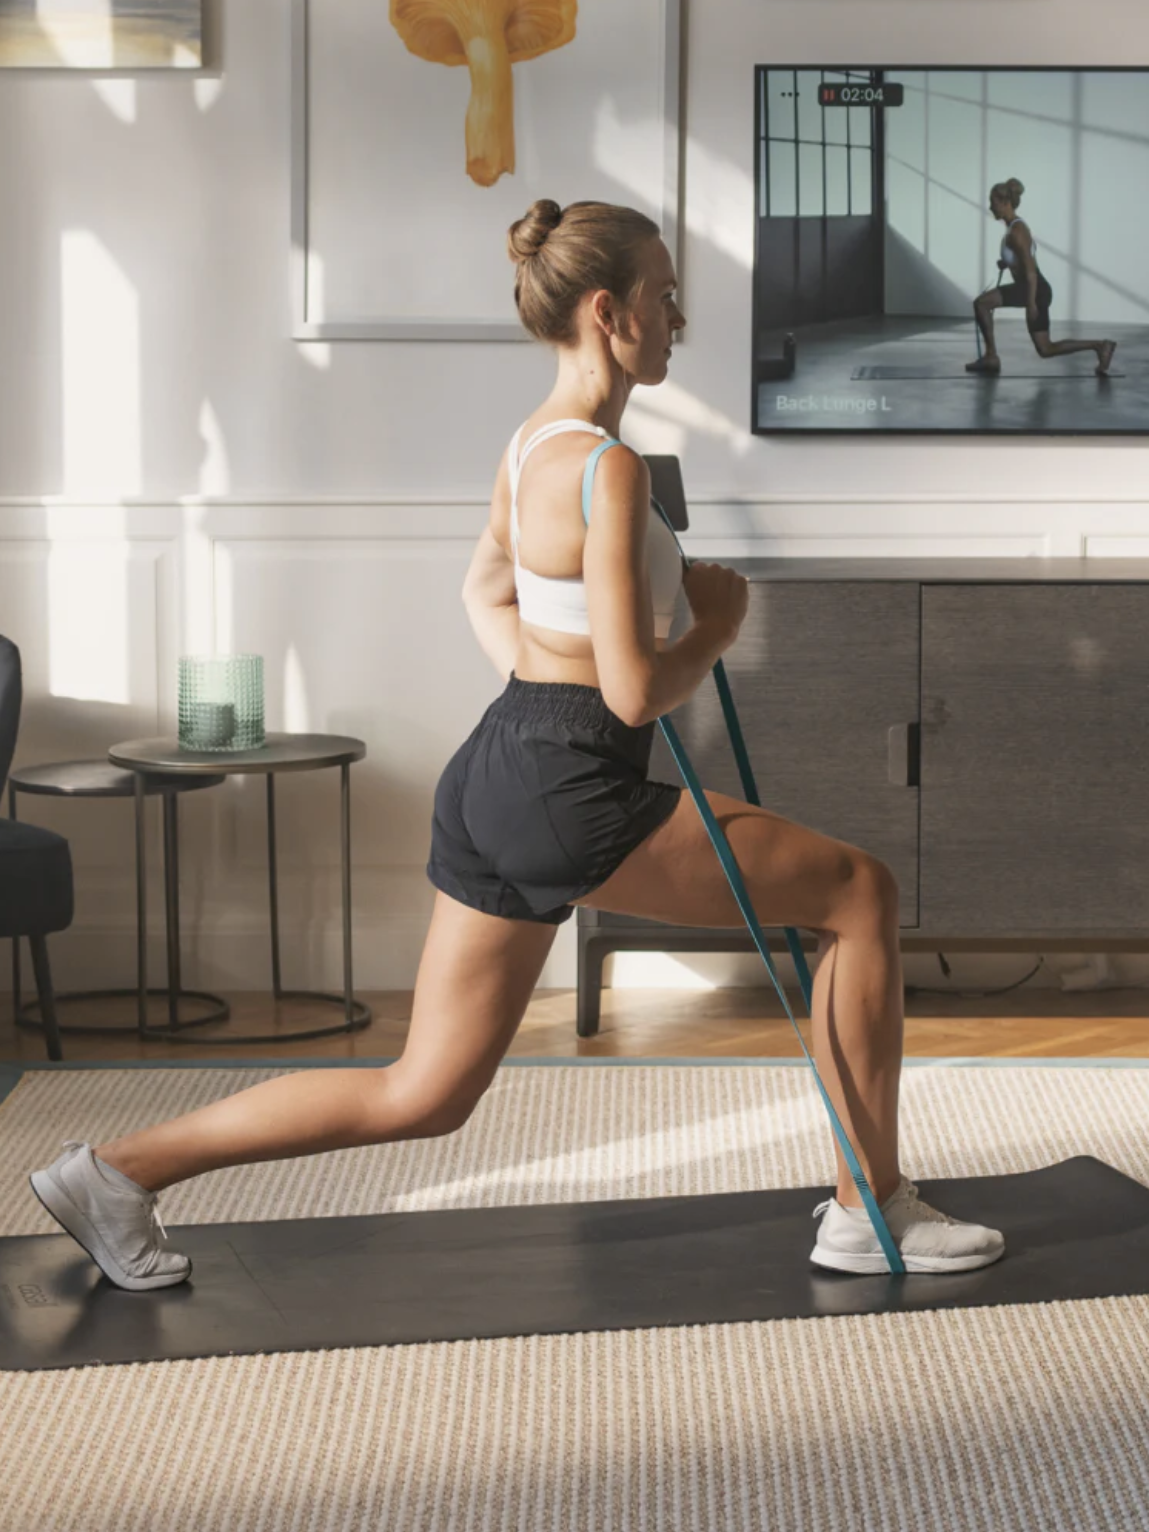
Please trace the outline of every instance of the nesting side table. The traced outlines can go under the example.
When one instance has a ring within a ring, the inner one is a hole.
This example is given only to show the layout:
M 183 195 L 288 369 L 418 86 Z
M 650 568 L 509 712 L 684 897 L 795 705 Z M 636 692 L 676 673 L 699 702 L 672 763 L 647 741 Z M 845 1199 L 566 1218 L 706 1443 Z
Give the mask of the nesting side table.
M 213 993 L 182 989 L 179 959 L 178 797 L 183 793 L 220 785 L 225 779 L 219 772 L 195 777 L 155 774 L 145 778 L 144 795 L 163 798 L 165 903 L 167 922 L 168 989 L 146 992 L 167 995 L 169 1018 L 167 1035 L 227 1018 L 230 1012 L 227 1002 Z M 17 793 L 33 796 L 80 798 L 130 798 L 137 791 L 137 780 L 131 772 L 114 767 L 102 758 L 33 765 L 9 773 L 9 818 L 17 820 Z M 29 1030 L 42 1030 L 38 1000 L 21 1003 L 20 940 L 14 937 L 12 953 L 13 1012 L 16 1025 Z M 127 997 L 137 994 L 146 977 L 139 978 L 135 987 L 56 992 L 57 1006 L 72 1001 Z M 109 1034 L 137 1030 L 134 1024 L 114 1023 L 98 1025 L 58 1023 L 62 1032 Z M 201 1001 L 204 1009 L 192 1019 L 179 1020 L 180 999 Z M 142 816 L 136 813 L 137 836 L 141 832 Z
M 273 990 L 275 999 L 300 998 L 331 1003 L 343 1007 L 343 1020 L 330 1026 L 260 1035 L 212 1035 L 211 1043 L 232 1044 L 307 1039 L 363 1029 L 373 1016 L 367 1005 L 352 995 L 350 840 L 350 765 L 366 755 L 364 741 L 341 735 L 269 733 L 262 748 L 235 752 L 183 750 L 174 736 L 118 743 L 107 752 L 111 764 L 135 773 L 138 924 L 139 1034 L 167 1041 L 187 1041 L 167 1028 L 148 1028 L 146 1015 L 146 891 L 144 804 L 149 775 L 205 776 L 263 774 L 266 780 L 270 922 Z M 306 990 L 285 990 L 281 984 L 274 780 L 276 773 L 313 770 L 338 766 L 341 774 L 341 860 L 344 994 L 338 995 Z

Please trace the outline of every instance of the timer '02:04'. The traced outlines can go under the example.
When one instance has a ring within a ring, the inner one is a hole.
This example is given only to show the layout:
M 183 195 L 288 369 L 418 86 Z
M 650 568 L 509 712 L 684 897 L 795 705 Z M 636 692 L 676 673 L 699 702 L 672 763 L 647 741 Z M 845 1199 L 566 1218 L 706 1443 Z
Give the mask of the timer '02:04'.
M 818 91 L 818 101 L 821 106 L 861 106 L 886 107 L 901 106 L 904 101 L 904 86 L 900 84 L 858 84 L 834 82 L 820 84 Z

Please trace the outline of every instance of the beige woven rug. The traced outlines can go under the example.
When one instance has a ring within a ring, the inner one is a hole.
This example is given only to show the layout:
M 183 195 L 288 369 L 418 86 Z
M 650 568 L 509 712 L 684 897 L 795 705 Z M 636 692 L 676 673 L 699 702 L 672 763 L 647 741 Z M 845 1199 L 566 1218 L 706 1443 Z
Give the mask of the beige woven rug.
M 0 1375 L 0 1528 L 21 1532 L 336 1532 L 661 1532 L 803 1528 L 818 1532 L 1086 1532 L 1149 1526 L 1149 1298 L 454 1343 Z M 449 1139 L 367 1149 L 217 1173 L 163 1194 L 167 1224 L 712 1192 L 826 1183 L 831 1173 L 830 1137 L 808 1071 L 787 1066 L 507 1066 L 463 1131 Z M 1149 1184 L 1149 1069 L 914 1067 L 903 1076 L 906 1169 L 924 1178 L 1029 1170 L 1084 1151 Z M 0 1107 L 0 1234 L 55 1231 L 23 1179 L 69 1136 L 97 1140 L 198 1105 L 278 1072 L 187 1068 L 29 1073 Z

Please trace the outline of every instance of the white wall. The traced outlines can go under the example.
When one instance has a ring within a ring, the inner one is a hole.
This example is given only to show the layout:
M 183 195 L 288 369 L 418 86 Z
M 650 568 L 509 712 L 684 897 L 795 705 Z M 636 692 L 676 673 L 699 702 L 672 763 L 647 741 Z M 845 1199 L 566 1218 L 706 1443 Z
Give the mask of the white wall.
M 995 281 L 1004 226 L 993 220 L 987 208 L 989 186 L 1016 177 L 1026 188 L 1019 208 L 1038 244 L 1037 259 L 1054 292 L 1054 320 L 1144 324 L 1149 320 L 1149 267 L 1143 255 L 1149 238 L 1149 206 L 1140 192 L 1149 182 L 1149 74 L 1033 73 L 1006 70 L 950 74 L 896 71 L 906 88 L 905 106 L 886 113 L 887 257 L 886 307 L 889 313 L 969 316 L 971 298 Z
M 368 758 L 353 771 L 357 980 L 367 986 L 411 985 L 433 894 L 423 875 L 434 777 L 501 683 L 469 635 L 457 596 L 500 452 L 551 381 L 547 353 L 522 343 L 293 343 L 289 338 L 289 17 L 285 0 L 218 1 L 211 17 L 216 67 L 193 79 L 8 73 L 0 85 L 0 627 L 22 647 L 28 686 L 18 763 L 101 754 L 113 741 L 174 729 L 175 656 L 217 641 L 265 654 L 269 726 L 352 732 L 368 740 Z M 691 496 L 695 554 L 1149 554 L 1144 445 L 1136 441 L 754 440 L 747 432 L 753 193 L 753 64 L 820 63 L 831 37 L 839 62 L 969 62 L 981 49 L 996 62 L 1149 63 L 1149 13 L 1135 0 L 786 0 L 694 0 L 688 22 L 683 295 L 691 326 L 667 384 L 632 399 L 625 432 L 639 450 L 679 452 Z M 261 788 L 247 778 L 185 804 L 186 981 L 256 989 L 268 987 Z M 131 982 L 133 915 L 129 807 L 123 803 L 33 804 L 23 812 L 70 835 L 77 867 L 77 921 L 54 942 L 60 984 Z M 334 984 L 339 960 L 335 774 L 282 781 L 281 853 L 287 982 Z M 573 984 L 573 921 L 562 929 L 543 983 Z M 760 978 L 758 959 L 697 959 L 698 972 Z

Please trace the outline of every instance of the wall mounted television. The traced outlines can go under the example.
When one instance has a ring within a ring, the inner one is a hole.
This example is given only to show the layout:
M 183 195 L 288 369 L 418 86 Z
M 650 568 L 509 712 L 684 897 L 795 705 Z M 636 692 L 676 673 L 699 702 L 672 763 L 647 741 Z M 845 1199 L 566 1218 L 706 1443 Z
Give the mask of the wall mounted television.
M 757 433 L 1149 434 L 1149 69 L 778 67 L 755 68 L 755 223 L 752 330 L 752 430 Z

